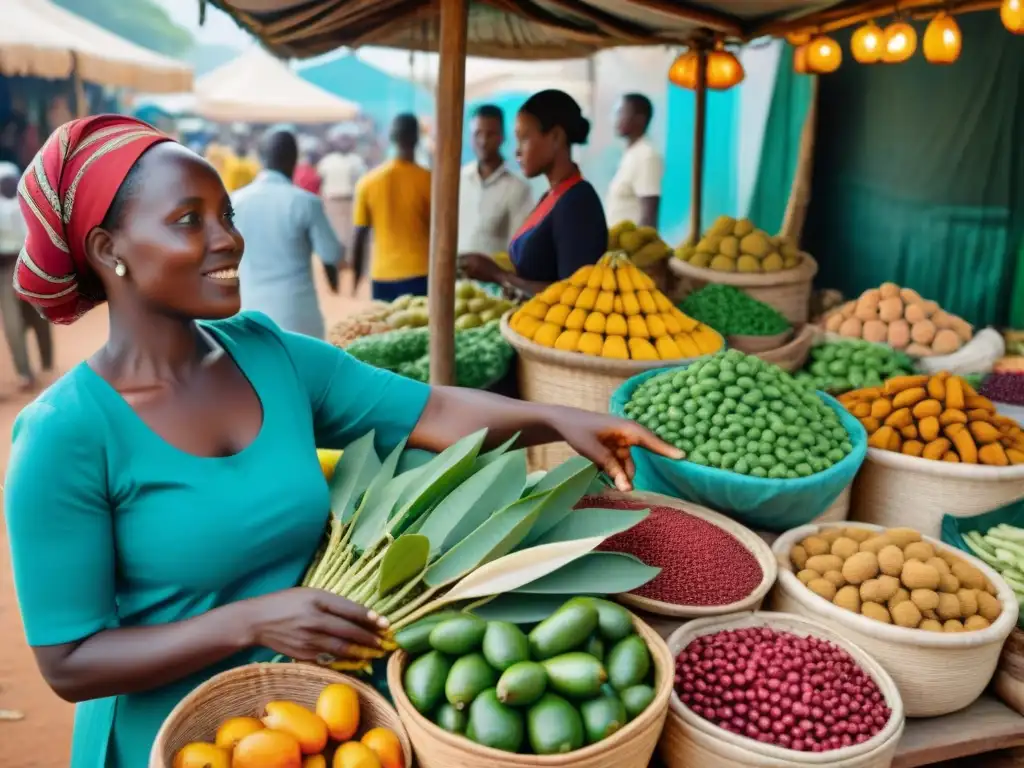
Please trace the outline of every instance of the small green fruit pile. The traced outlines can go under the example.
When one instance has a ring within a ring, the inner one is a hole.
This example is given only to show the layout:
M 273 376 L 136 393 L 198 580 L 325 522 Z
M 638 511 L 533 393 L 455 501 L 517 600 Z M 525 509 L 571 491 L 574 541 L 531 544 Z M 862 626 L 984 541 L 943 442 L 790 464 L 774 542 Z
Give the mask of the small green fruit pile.
M 654 699 L 652 659 L 645 641 L 634 632 L 631 614 L 618 604 L 594 598 L 573 598 L 526 634 L 514 623 L 484 620 L 462 613 L 431 616 L 399 632 L 395 641 L 416 659 L 405 669 L 404 689 L 414 707 L 440 727 L 482 745 L 506 751 L 540 755 L 563 754 L 606 739 L 647 708 Z
M 455 287 L 455 330 L 465 330 L 477 327 L 498 319 L 507 311 L 516 305 L 512 302 L 489 294 L 480 286 L 470 280 L 459 280 Z M 429 322 L 426 297 L 417 297 L 406 295 L 394 300 L 391 304 L 392 312 L 386 316 L 386 320 L 393 328 L 409 328 L 426 327 Z
M 694 319 L 711 327 L 724 336 L 740 335 L 759 336 L 769 336 L 783 333 L 791 327 L 785 317 L 774 308 L 753 298 L 735 287 L 719 284 L 710 284 L 686 297 L 678 306 L 682 311 Z
M 816 389 L 833 394 L 840 394 L 857 389 L 882 386 L 885 380 L 892 377 L 912 374 L 914 370 L 912 361 L 907 355 L 890 347 L 861 340 L 844 340 L 820 345 L 813 348 L 806 368 L 795 375 L 796 379 Z

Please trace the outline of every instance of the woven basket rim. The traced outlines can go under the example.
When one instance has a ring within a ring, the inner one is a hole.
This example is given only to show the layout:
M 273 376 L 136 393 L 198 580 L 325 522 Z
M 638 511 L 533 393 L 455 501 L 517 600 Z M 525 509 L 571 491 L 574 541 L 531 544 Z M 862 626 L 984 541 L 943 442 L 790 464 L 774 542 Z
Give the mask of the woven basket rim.
M 692 362 L 708 356 L 704 355 L 698 357 L 648 361 L 618 360 L 553 349 L 535 343 L 512 330 L 508 322 L 514 310 L 510 310 L 501 319 L 501 334 L 521 357 L 531 360 L 583 371 L 625 378 L 650 370 L 672 367 Z M 721 349 L 725 349 L 725 339 L 715 330 L 722 344 Z
M 370 685 L 351 676 L 322 667 L 299 663 L 256 662 L 229 669 L 210 678 L 195 688 L 179 702 L 165 718 L 154 740 L 150 753 L 150 766 L 169 768 L 170 763 L 164 760 L 163 754 L 168 731 L 172 723 L 190 717 L 196 708 L 196 702 L 204 696 L 206 692 L 236 678 L 244 680 L 278 676 L 283 677 L 297 674 L 311 679 L 318 677 L 324 679 L 323 686 L 333 683 L 344 683 L 354 689 L 361 699 L 371 699 L 378 706 L 391 712 L 395 723 L 387 725 L 401 741 L 406 768 L 412 768 L 414 755 L 411 741 L 396 709 L 382 694 Z
M 726 341 L 732 349 L 737 347 L 737 340 L 741 342 L 748 340 L 755 342 L 762 342 L 770 340 L 773 342 L 779 342 L 773 347 L 769 347 L 768 351 L 772 351 L 787 344 L 797 336 L 796 328 L 792 326 L 784 331 L 776 334 L 762 335 L 740 334 L 730 334 L 726 336 Z
M 885 624 L 841 608 L 810 591 L 795 577 L 789 557 L 789 552 L 796 542 L 823 529 L 858 527 L 878 532 L 886 530 L 885 526 L 853 521 L 844 521 L 833 523 L 810 523 L 784 532 L 771 546 L 777 560 L 779 587 L 805 608 L 829 620 L 870 637 L 899 645 L 950 650 L 980 647 L 994 643 L 1002 644 L 1016 625 L 1019 608 L 1015 595 L 1002 577 L 987 564 L 970 554 L 923 533 L 921 538 L 936 548 L 956 555 L 980 570 L 995 586 L 1003 610 L 995 622 L 985 629 L 953 634 L 939 633 Z
M 1024 465 L 1014 465 L 1003 467 L 948 462 L 928 459 L 876 448 L 869 446 L 866 460 L 893 469 L 938 477 L 945 479 L 1006 482 L 1018 481 L 1024 479 Z
M 723 630 L 756 626 L 764 626 L 810 634 L 833 643 L 849 653 L 863 670 L 870 675 L 878 686 L 891 710 L 891 717 L 880 732 L 861 744 L 820 753 L 805 753 L 765 744 L 729 732 L 696 715 L 681 700 L 674 690 L 670 699 L 670 713 L 678 716 L 687 725 L 710 737 L 767 757 L 793 761 L 798 754 L 807 765 L 830 765 L 870 753 L 902 731 L 905 715 L 902 699 L 895 681 L 873 657 L 857 645 L 826 626 L 796 614 L 765 611 L 753 611 L 696 620 L 683 625 L 669 637 L 668 643 L 674 658 L 693 638 Z
M 732 535 L 754 556 L 762 570 L 762 580 L 748 596 L 729 604 L 710 606 L 690 606 L 673 604 L 623 592 L 615 596 L 616 601 L 653 614 L 675 618 L 692 618 L 721 615 L 746 610 L 764 600 L 777 578 L 778 564 L 768 543 L 752 530 L 732 519 L 713 510 L 691 502 L 651 492 L 636 492 L 625 493 L 615 490 L 607 490 L 602 495 L 617 499 L 649 502 L 653 505 L 675 508 L 711 523 Z
M 801 263 L 791 269 L 774 272 L 748 273 L 726 272 L 693 266 L 673 255 L 668 262 L 671 271 L 677 276 L 699 280 L 708 283 L 723 284 L 741 288 L 770 287 L 812 281 L 819 269 L 817 262 L 810 254 L 801 251 Z
M 766 350 L 752 354 L 768 362 L 774 362 L 774 358 L 783 358 L 795 352 L 802 354 L 813 346 L 819 334 L 812 324 L 808 323 L 804 325 L 794 334 L 793 338 L 777 348 Z
M 656 669 L 661 674 L 654 699 L 642 713 L 613 734 L 601 741 L 566 754 L 554 755 L 522 755 L 476 744 L 463 736 L 449 733 L 432 722 L 413 707 L 404 690 L 402 676 L 410 656 L 402 650 L 394 652 L 389 659 L 387 670 L 389 688 L 395 700 L 400 719 L 409 716 L 418 727 L 428 732 L 432 738 L 454 749 L 459 749 L 484 759 L 502 761 L 508 766 L 527 768 L 542 766 L 557 768 L 572 766 L 576 761 L 596 756 L 603 751 L 628 741 L 668 709 L 674 681 L 674 660 L 664 639 L 637 616 L 632 615 L 636 632 L 646 641 Z

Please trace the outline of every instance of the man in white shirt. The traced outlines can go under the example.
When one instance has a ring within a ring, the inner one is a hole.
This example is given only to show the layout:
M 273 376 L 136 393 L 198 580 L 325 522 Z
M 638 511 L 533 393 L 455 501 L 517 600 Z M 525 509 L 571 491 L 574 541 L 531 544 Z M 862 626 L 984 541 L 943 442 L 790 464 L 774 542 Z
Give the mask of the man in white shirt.
M 508 168 L 501 154 L 501 148 L 505 138 L 503 113 L 498 106 L 484 105 L 475 110 L 471 123 L 472 139 L 476 160 L 463 167 L 460 186 L 458 251 L 461 256 L 473 253 L 488 256 L 507 251 L 510 240 L 528 216 L 533 207 L 532 195 L 528 183 Z
M 606 218 L 610 226 L 629 220 L 640 226 L 657 226 L 664 166 L 663 158 L 646 135 L 653 115 L 653 106 L 648 98 L 639 93 L 628 93 L 621 98 L 616 114 L 616 133 L 627 141 L 627 148 L 622 157 L 617 171 L 611 182 L 605 204 Z
M 354 254 L 352 247 L 354 200 L 356 184 L 367 170 L 364 160 L 356 151 L 356 137 L 348 130 L 341 128 L 333 132 L 328 139 L 331 149 L 319 162 L 316 168 L 321 180 L 320 194 L 328 217 L 338 239 L 345 249 Z M 357 287 L 366 265 L 352 264 L 355 275 L 353 290 Z

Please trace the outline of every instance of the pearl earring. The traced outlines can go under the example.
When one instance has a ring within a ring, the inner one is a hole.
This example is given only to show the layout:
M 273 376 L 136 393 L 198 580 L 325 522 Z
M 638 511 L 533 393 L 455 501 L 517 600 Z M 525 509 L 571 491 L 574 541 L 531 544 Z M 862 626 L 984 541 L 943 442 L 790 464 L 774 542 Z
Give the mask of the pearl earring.
M 124 277 L 127 272 L 127 268 L 125 264 L 121 261 L 117 261 L 114 269 L 115 273 L 118 277 Z

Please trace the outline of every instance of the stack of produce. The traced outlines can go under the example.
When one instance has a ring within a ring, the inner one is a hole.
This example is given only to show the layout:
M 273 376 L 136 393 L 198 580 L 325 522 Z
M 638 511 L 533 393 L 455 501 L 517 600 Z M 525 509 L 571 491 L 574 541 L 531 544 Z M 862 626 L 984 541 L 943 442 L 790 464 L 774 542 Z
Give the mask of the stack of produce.
M 404 768 L 405 762 L 401 742 L 395 733 L 386 728 L 374 728 L 365 732 L 359 740 L 355 738 L 360 726 L 360 705 L 358 693 L 349 686 L 339 683 L 326 686 L 318 697 L 315 712 L 291 701 L 273 701 L 267 704 L 262 718 L 232 717 L 219 726 L 213 743 L 193 742 L 180 749 L 173 761 L 174 768 L 301 768 L 327 768 L 329 756 L 335 768 Z
M 970 531 L 962 534 L 963 540 L 974 554 L 998 572 L 1012 589 L 1019 603 L 1024 603 L 1024 529 L 1005 523 L 1000 523 L 983 533 L 979 531 Z
M 943 372 L 932 376 L 922 375 L 900 376 L 887 380 L 883 386 L 852 391 L 840 397 L 840 401 L 864 426 L 868 433 L 870 447 L 922 458 L 949 462 L 1001 466 L 1024 463 L 1024 432 L 1015 420 L 998 414 L 992 402 L 975 391 L 963 378 Z
M 782 235 L 771 236 L 759 229 L 748 219 L 736 219 L 726 216 L 720 216 L 696 245 L 684 244 L 676 250 L 676 257 L 696 267 L 728 272 L 754 273 L 775 272 L 799 266 L 801 259 L 800 251 L 789 239 Z
M 331 516 L 322 547 L 303 580 L 303 585 L 327 590 L 369 607 L 390 619 L 395 630 L 449 605 L 469 603 L 501 593 L 539 589 L 546 594 L 557 594 L 559 585 L 568 595 L 592 592 L 595 583 L 611 592 L 629 591 L 652 579 L 659 571 L 623 554 L 593 551 L 608 536 L 626 530 L 646 518 L 647 511 L 604 509 L 575 509 L 579 501 L 595 484 L 598 469 L 588 460 L 575 456 L 539 478 L 528 480 L 525 449 L 509 450 L 515 438 L 488 452 L 482 452 L 485 430 L 466 437 L 444 451 L 419 463 L 404 460 L 404 444 L 399 444 L 382 463 L 377 457 L 372 431 L 346 447 L 331 479 Z M 367 659 L 383 654 L 366 649 Z
M 1014 405 L 1024 406 L 1024 372 L 995 372 L 985 378 L 981 386 L 980 394 L 994 401 Z
M 485 325 L 458 331 L 455 336 L 456 382 L 459 386 L 471 388 L 484 388 L 501 379 L 508 371 L 515 352 L 501 336 L 499 323 L 493 319 Z M 395 330 L 356 340 L 346 350 L 355 357 L 376 367 L 383 368 L 422 382 L 429 382 L 429 329 L 425 327 Z
M 502 298 L 491 296 L 480 285 L 468 280 L 459 280 L 455 287 L 455 330 L 463 330 L 477 327 L 498 319 L 515 305 L 511 302 Z M 407 296 L 400 297 L 391 303 L 391 312 L 386 319 L 393 328 L 411 328 L 426 327 L 429 322 L 426 297 Z
M 761 478 L 802 478 L 827 469 L 853 451 L 852 444 L 835 411 L 823 402 L 816 393 L 776 366 L 733 349 L 685 367 L 654 376 L 638 386 L 625 408 L 625 415 L 647 427 L 666 440 L 686 452 L 688 462 Z
M 795 378 L 813 388 L 833 394 L 838 394 L 865 387 L 880 387 L 887 378 L 913 373 L 913 365 L 909 357 L 887 346 L 851 339 L 835 342 L 828 342 L 812 348 L 809 363 L 806 369 L 797 373 Z
M 785 333 L 791 326 L 787 319 L 774 308 L 753 298 L 735 287 L 718 284 L 710 284 L 686 297 L 678 306 L 682 311 L 699 322 L 704 323 L 725 336 L 743 335 L 754 336 L 770 336 Z
M 525 635 L 513 622 L 485 621 L 467 613 L 407 630 L 406 650 L 418 657 L 405 669 L 403 689 L 416 709 L 446 731 L 462 735 L 475 743 L 509 752 L 543 755 L 566 754 L 611 736 L 648 707 L 654 699 L 652 657 L 644 640 L 635 633 L 630 613 L 617 604 L 592 598 L 573 598 Z
M 721 631 L 696 638 L 679 653 L 676 668 L 676 690 L 683 704 L 698 716 L 738 736 L 800 752 L 822 753 L 866 742 L 884 729 L 892 714 L 877 684 L 846 651 L 823 639 L 763 627 Z
M 391 330 L 393 326 L 388 321 L 388 317 L 392 312 L 391 305 L 385 302 L 374 302 L 369 308 L 345 317 L 330 328 L 327 334 L 327 340 L 332 344 L 340 348 L 345 348 L 357 339 Z
M 648 226 L 637 227 L 635 223 L 627 220 L 618 223 L 609 229 L 608 252 L 624 251 L 635 265 L 642 269 L 646 269 L 671 255 L 672 249 L 663 241 L 655 228 Z
M 798 579 L 814 593 L 842 608 L 884 623 L 936 632 L 962 632 L 988 628 L 1003 610 L 994 586 L 981 571 L 951 551 L 938 548 L 923 540 L 919 532 L 909 528 L 891 528 L 879 533 L 868 529 L 851 527 L 826 529 L 807 537 L 791 549 L 790 558 Z
M 893 283 L 883 283 L 879 288 L 866 291 L 857 299 L 844 304 L 827 315 L 825 321 L 826 330 L 850 338 L 861 338 L 870 342 L 883 343 L 916 357 L 951 354 L 973 338 L 973 329 L 965 320 L 942 310 L 936 302 L 924 300 L 914 289 L 902 288 Z
M 701 518 L 671 507 L 654 506 L 646 519 L 629 530 L 609 538 L 601 545 L 600 550 L 625 553 L 636 557 L 647 564 L 662 569 L 655 578 L 632 592 L 641 597 L 679 606 L 717 606 L 728 605 L 744 600 L 760 586 L 764 574 L 755 556 L 731 533 Z M 645 507 L 635 502 L 597 499 L 583 499 L 581 504 L 587 506 L 598 503 L 606 507 L 622 509 L 640 509 Z
M 687 359 L 718 351 L 724 343 L 719 334 L 682 313 L 655 286 L 653 280 L 621 253 L 611 253 L 602 257 L 598 264 L 582 267 L 567 280 L 554 283 L 511 315 L 510 327 L 516 333 L 540 345 L 563 351 L 623 360 L 628 359 L 644 361 Z

